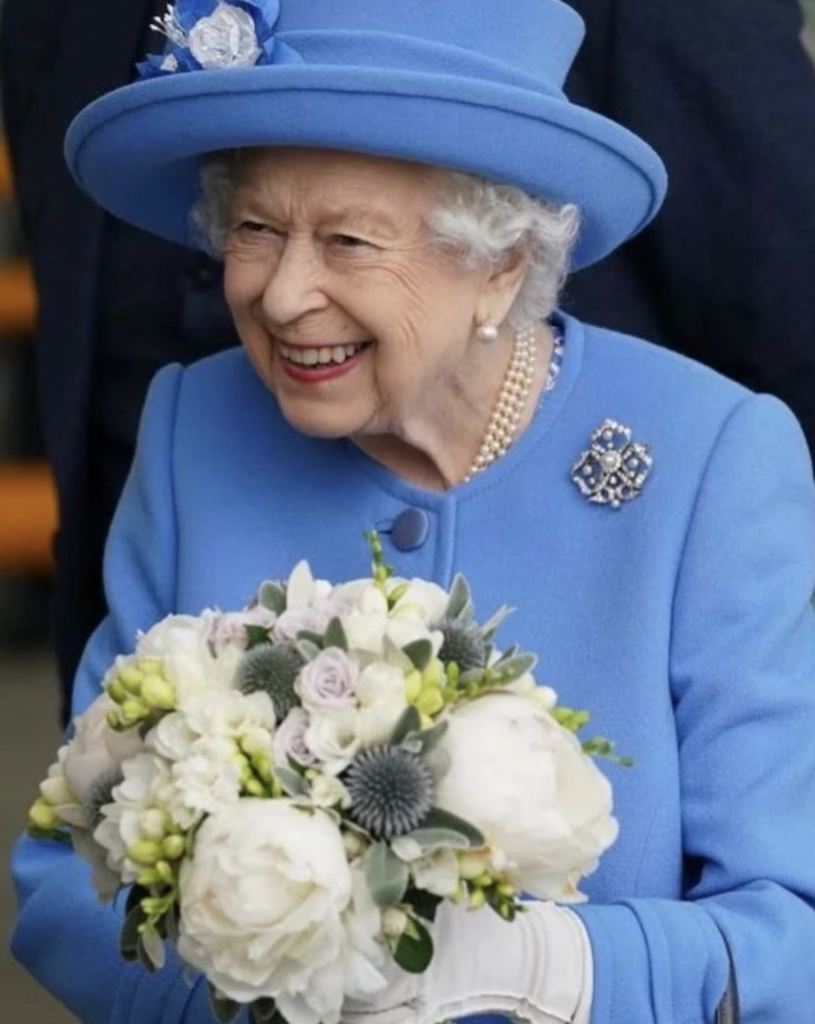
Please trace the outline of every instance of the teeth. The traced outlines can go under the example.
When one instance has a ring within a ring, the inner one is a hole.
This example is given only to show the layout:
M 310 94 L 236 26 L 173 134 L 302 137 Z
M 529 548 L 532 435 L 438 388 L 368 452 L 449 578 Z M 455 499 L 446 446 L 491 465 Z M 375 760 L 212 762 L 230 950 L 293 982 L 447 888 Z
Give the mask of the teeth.
M 343 346 L 306 348 L 302 347 L 291 347 L 280 343 L 280 352 L 284 358 L 298 365 L 310 366 L 323 365 L 330 363 L 341 364 L 358 352 L 366 343 L 362 342 Z

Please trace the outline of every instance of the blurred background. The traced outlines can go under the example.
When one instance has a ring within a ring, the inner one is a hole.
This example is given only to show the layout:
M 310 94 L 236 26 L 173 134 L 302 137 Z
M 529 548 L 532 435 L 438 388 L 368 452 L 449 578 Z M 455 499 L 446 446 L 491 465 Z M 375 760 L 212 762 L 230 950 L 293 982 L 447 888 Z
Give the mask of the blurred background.
M 0 1024 L 64 1024 L 73 1019 L 15 965 L 6 949 L 13 916 L 13 896 L 6 866 L 15 837 L 25 821 L 25 812 L 59 742 L 59 694 L 49 636 L 49 584 L 52 561 L 51 548 L 57 517 L 53 486 L 38 434 L 33 362 L 37 320 L 37 304 L 15 208 L 14 190 L 7 154 L 0 141 L 0 779 L 0 936 Z M 815 0 L 802 0 L 809 21 L 804 42 L 815 60 Z

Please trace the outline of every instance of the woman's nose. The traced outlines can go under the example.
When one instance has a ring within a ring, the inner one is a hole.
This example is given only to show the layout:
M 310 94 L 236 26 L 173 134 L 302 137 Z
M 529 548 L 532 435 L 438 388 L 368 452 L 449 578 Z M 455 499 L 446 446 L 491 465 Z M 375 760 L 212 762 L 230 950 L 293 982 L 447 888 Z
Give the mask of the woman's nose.
M 328 302 L 323 290 L 322 262 L 313 244 L 309 241 L 289 238 L 284 240 L 279 258 L 273 265 L 263 293 L 262 304 L 265 315 L 276 324 L 285 325 L 296 321 L 306 314 L 325 308 Z

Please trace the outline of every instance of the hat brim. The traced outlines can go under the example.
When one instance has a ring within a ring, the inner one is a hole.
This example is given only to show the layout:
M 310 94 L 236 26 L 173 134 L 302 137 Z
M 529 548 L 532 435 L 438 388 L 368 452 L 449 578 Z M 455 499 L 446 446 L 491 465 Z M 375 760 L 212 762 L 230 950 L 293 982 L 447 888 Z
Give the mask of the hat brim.
M 282 65 L 173 74 L 128 85 L 95 101 L 74 120 L 66 139 L 66 160 L 79 185 L 105 209 L 122 219 L 166 239 L 196 247 L 188 213 L 199 194 L 199 167 L 202 154 L 225 149 L 262 146 L 303 146 L 356 151 L 462 170 L 509 183 L 552 201 L 577 203 L 581 211 L 582 229 L 573 260 L 573 270 L 598 261 L 643 228 L 660 208 L 667 187 L 663 162 L 645 142 L 616 123 L 561 98 L 514 86 L 437 74 L 330 66 Z

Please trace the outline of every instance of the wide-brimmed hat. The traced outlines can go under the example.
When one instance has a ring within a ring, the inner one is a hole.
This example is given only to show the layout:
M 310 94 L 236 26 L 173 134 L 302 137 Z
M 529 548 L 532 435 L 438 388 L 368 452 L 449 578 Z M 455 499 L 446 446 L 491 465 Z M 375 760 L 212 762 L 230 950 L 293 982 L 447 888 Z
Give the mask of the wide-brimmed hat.
M 100 98 L 80 113 L 69 129 L 65 147 L 68 163 L 81 188 L 111 213 L 159 236 L 194 246 L 199 244 L 189 214 L 199 194 L 200 160 L 207 152 L 257 146 L 305 146 L 365 152 L 462 170 L 514 185 L 543 198 L 579 205 L 583 225 L 573 262 L 575 268 L 596 262 L 646 225 L 660 207 L 666 187 L 665 169 L 654 151 L 636 135 L 592 111 L 569 102 L 561 88 L 585 33 L 581 17 L 559 0 L 223 0 L 179 0 L 159 24 L 167 39 L 165 53 L 140 65 L 143 79 Z

